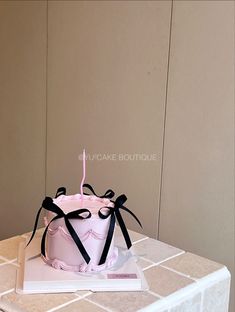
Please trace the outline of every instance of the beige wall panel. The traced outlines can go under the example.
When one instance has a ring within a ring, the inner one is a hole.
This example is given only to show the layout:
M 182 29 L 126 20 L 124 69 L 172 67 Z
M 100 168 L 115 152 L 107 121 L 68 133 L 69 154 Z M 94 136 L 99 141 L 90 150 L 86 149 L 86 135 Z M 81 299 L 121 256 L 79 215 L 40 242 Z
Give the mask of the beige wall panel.
M 48 83 L 48 132 L 47 193 L 53 195 L 57 186 L 64 185 L 68 187 L 68 193 L 79 192 L 81 176 L 81 161 L 78 161 L 78 156 L 84 146 L 91 157 L 95 154 L 115 154 L 117 158 L 122 154 L 156 154 L 156 161 L 147 161 L 91 160 L 87 162 L 87 182 L 93 184 L 98 194 L 111 187 L 119 194 L 125 192 L 128 197 L 127 206 L 139 216 L 143 223 L 145 233 L 156 236 L 157 226 L 158 205 L 165 94 L 171 1 L 144 2 L 134 1 L 93 1 L 82 2 L 68 1 L 50 1 L 49 6 L 49 38 Z M 133 229 L 140 229 L 128 217 L 128 225 Z
M 234 130 L 234 19 L 234 1 L 175 1 L 173 7 L 173 17 L 169 83 L 163 171 L 163 182 L 160 219 L 160 239 L 167 242 L 226 264 L 233 273 L 234 271 Z
M 32 228 L 36 211 L 40 205 L 44 194 L 45 186 L 45 110 L 46 36 L 46 1 L 0 1 L 0 40 L 1 44 L 0 55 L 0 139 L 1 143 L 0 164 L 0 188 L 1 192 L 0 201 L 0 239 L 25 232 Z

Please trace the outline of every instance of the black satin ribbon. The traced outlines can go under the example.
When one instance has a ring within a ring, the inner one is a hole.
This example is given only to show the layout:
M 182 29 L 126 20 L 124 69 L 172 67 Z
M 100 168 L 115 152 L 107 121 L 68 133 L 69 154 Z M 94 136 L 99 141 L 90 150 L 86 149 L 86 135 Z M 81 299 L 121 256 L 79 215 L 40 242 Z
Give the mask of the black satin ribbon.
M 91 217 L 91 212 L 87 209 L 80 209 L 70 212 L 67 214 L 64 213 L 60 207 L 53 203 L 53 199 L 49 197 L 46 197 L 43 202 L 42 205 L 37 214 L 34 227 L 33 232 L 29 241 L 27 245 L 28 246 L 32 240 L 34 236 L 36 231 L 39 218 L 42 208 L 43 208 L 56 214 L 56 216 L 51 219 L 51 220 L 45 229 L 42 237 L 41 244 L 41 253 L 45 258 L 46 256 L 45 249 L 45 245 L 46 235 L 49 227 L 51 223 L 55 220 L 62 218 L 64 218 L 65 223 L 68 230 L 76 245 L 83 257 L 87 264 L 90 262 L 90 257 L 84 247 L 79 237 L 78 236 L 69 220 L 72 219 L 87 219 Z M 81 214 L 86 214 L 85 216 Z
M 64 187 L 60 187 L 59 189 L 58 187 L 55 197 L 56 198 L 62 195 L 66 195 L 66 188 Z
M 124 194 L 121 194 L 115 201 L 111 201 L 114 203 L 114 207 L 104 207 L 100 208 L 98 214 L 101 219 L 107 219 L 110 215 L 110 223 L 106 240 L 101 257 L 99 263 L 99 265 L 105 263 L 113 236 L 114 232 L 115 225 L 116 219 L 117 219 L 128 249 L 132 246 L 131 240 L 125 224 L 120 212 L 121 209 L 127 212 L 132 215 L 141 227 L 142 228 L 141 222 L 139 220 L 129 209 L 122 205 L 126 202 L 127 198 Z M 102 213 L 102 209 L 106 209 L 107 213 L 106 214 Z
M 115 194 L 113 190 L 109 189 L 106 191 L 104 195 L 100 195 L 102 196 L 96 194 L 93 188 L 90 184 L 83 184 L 83 188 L 85 188 L 89 189 L 92 193 L 94 195 L 97 197 L 101 198 L 105 198 L 109 199 L 113 198 Z M 85 193 L 83 194 L 87 195 L 89 195 L 91 194 Z

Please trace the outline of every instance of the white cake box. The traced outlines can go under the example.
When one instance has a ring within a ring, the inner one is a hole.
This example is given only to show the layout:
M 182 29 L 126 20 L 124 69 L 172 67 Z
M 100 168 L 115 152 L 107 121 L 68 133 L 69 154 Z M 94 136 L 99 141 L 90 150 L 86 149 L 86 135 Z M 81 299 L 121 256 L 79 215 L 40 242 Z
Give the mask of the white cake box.
M 137 258 L 130 250 L 126 250 L 118 246 L 118 251 L 119 253 L 118 260 L 112 268 L 100 272 L 88 273 L 73 272 L 58 270 L 48 265 L 41 259 L 40 252 L 40 248 L 41 236 L 36 236 L 29 246 L 25 248 L 26 244 L 26 241 L 21 243 L 19 247 L 19 254 L 18 259 L 19 267 L 17 271 L 16 288 L 16 292 L 21 294 L 40 293 L 76 292 L 78 290 L 105 291 L 143 291 L 148 289 L 148 286 L 141 268 L 139 268 L 136 262 Z

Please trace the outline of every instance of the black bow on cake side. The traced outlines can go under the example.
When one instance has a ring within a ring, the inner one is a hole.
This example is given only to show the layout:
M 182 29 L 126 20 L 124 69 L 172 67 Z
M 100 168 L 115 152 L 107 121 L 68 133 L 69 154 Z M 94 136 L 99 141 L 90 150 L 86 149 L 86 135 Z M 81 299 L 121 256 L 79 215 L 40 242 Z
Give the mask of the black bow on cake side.
M 77 247 L 82 255 L 87 264 L 90 262 L 90 257 L 77 234 L 69 220 L 72 219 L 87 219 L 91 217 L 91 212 L 87 209 L 79 209 L 65 214 L 62 209 L 55 204 L 53 203 L 53 199 L 49 197 L 46 197 L 43 202 L 42 205 L 37 214 L 33 232 L 29 241 L 27 245 L 28 246 L 32 240 L 34 236 L 36 231 L 39 218 L 42 208 L 43 208 L 48 211 L 50 211 L 56 214 L 56 216 L 51 219 L 51 220 L 46 227 L 43 234 L 41 242 L 41 253 L 45 258 L 46 256 L 45 247 L 46 235 L 49 227 L 52 222 L 58 219 L 63 218 L 64 218 L 65 223 L 68 230 Z M 85 216 L 82 214 L 86 214 Z
M 95 196 L 103 198 L 109 198 L 110 200 L 114 205 L 114 207 L 110 207 L 106 206 L 105 207 L 101 207 L 98 213 L 99 217 L 102 219 L 107 219 L 110 215 L 110 223 L 106 240 L 103 250 L 99 263 L 99 265 L 102 265 L 106 260 L 110 246 L 112 241 L 116 220 L 117 220 L 121 230 L 128 249 L 132 246 L 131 240 L 127 229 L 121 214 L 119 210 L 123 210 L 129 213 L 137 222 L 140 226 L 142 229 L 142 225 L 138 218 L 136 217 L 134 213 L 129 210 L 128 208 L 123 205 L 126 202 L 127 198 L 125 194 L 123 194 L 117 197 L 115 201 L 111 200 L 111 199 L 115 194 L 111 189 L 107 190 L 105 194 L 102 196 L 97 196 L 94 190 L 91 185 L 87 184 L 83 184 L 83 187 L 88 188 Z M 104 214 L 102 212 L 103 208 L 108 209 L 108 213 Z M 85 193 L 83 194 L 90 195 L 86 193 Z M 106 195 L 110 195 L 109 197 Z

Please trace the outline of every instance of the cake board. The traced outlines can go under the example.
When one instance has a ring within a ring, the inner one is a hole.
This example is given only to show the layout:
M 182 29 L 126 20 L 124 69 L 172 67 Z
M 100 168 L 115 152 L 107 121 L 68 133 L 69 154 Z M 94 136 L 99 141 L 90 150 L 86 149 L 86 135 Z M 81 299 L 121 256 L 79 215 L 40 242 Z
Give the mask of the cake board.
M 19 249 L 18 262 L 19 266 L 17 271 L 16 286 L 16 292 L 22 294 L 73 292 L 80 290 L 101 291 L 144 291 L 148 289 L 148 285 L 141 268 L 137 264 L 137 257 L 129 250 L 124 249 L 120 246 L 117 246 L 119 254 L 118 259 L 114 266 L 110 269 L 99 272 L 88 272 L 90 273 L 73 272 L 58 270 L 46 264 L 42 259 L 40 255 L 40 248 L 41 236 L 37 235 L 29 246 L 26 249 L 26 241 L 20 243 Z

